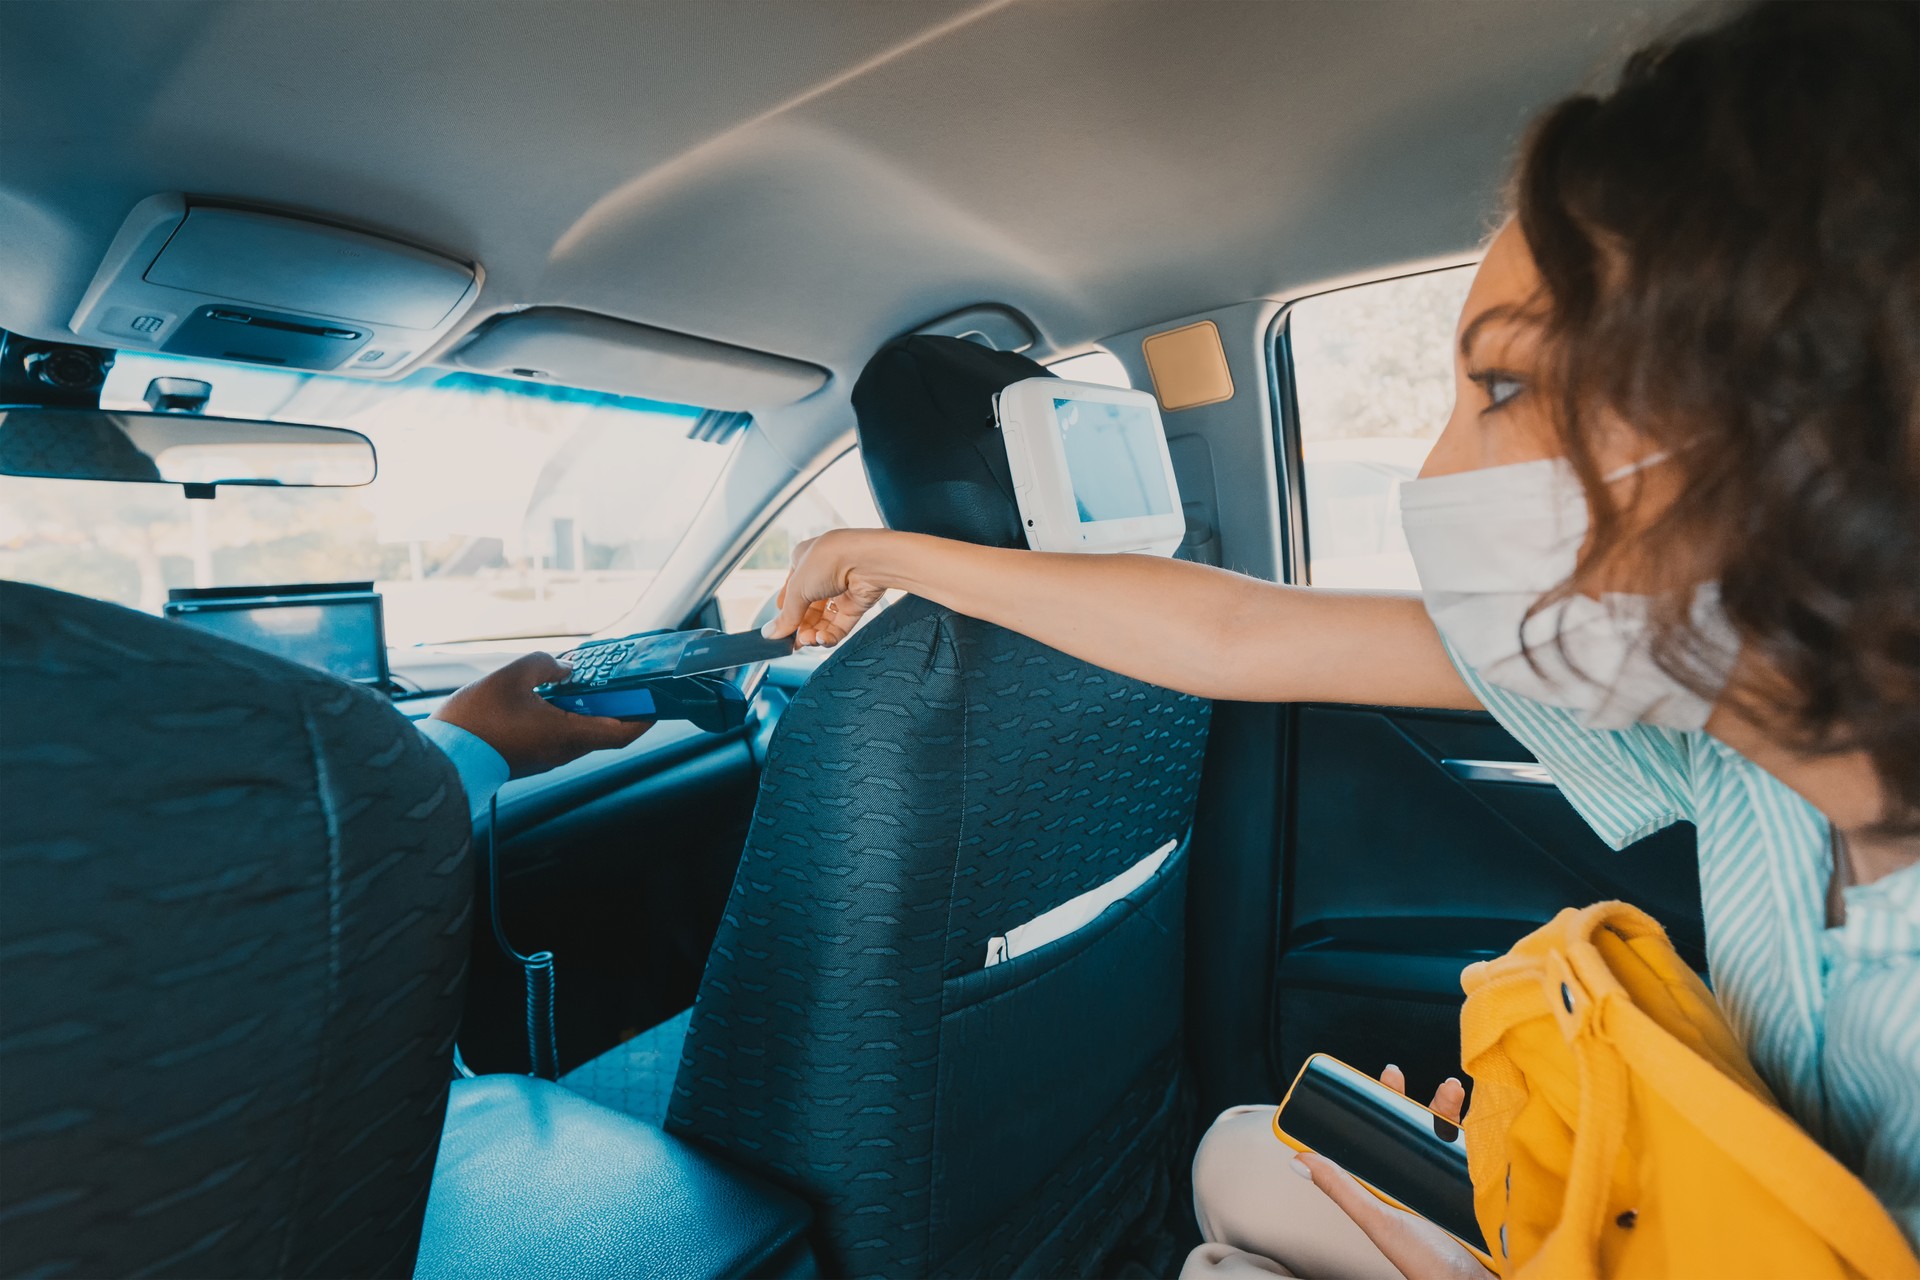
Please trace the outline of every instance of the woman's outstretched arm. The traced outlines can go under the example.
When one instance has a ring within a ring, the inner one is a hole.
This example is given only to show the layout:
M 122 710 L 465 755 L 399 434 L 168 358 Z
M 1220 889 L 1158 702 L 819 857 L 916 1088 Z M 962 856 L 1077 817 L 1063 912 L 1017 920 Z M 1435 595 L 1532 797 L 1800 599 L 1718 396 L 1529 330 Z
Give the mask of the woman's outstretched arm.
M 1471 709 L 1480 706 L 1452 666 L 1417 596 L 1281 586 L 1214 568 L 1152 556 L 1051 554 L 987 547 L 887 530 L 836 530 L 797 547 L 778 616 L 765 629 L 772 636 L 795 634 L 802 644 L 836 644 L 888 589 L 898 589 L 1029 636 L 1051 647 L 1133 678 L 1207 698 L 1268 702 L 1317 701 Z

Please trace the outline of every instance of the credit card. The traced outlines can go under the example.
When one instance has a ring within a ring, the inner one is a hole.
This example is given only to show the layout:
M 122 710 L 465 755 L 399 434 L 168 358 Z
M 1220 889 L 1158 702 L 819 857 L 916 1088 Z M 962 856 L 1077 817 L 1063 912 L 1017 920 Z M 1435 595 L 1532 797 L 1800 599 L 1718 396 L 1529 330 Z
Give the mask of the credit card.
M 674 676 L 684 676 L 738 667 L 771 660 L 791 654 L 794 648 L 792 637 L 769 639 L 756 630 L 739 633 L 717 635 L 700 638 L 689 642 L 674 669 Z

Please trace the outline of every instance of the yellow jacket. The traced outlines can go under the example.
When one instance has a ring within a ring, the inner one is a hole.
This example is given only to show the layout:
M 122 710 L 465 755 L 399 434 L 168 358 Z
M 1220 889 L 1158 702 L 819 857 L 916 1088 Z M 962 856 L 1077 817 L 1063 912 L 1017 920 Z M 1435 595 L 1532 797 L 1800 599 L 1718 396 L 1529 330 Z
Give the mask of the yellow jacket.
M 1866 1187 L 1792 1122 L 1755 1073 L 1703 982 L 1678 958 L 1657 922 L 1630 905 L 1613 902 L 1562 912 L 1499 959 L 1470 966 L 1461 976 L 1467 997 L 1461 1018 L 1463 1064 L 1476 1086 L 1465 1126 L 1478 1220 L 1502 1276 L 1573 1280 L 1584 1277 L 1791 1277 L 1795 1280 L 1920 1280 L 1920 1266 L 1895 1224 Z

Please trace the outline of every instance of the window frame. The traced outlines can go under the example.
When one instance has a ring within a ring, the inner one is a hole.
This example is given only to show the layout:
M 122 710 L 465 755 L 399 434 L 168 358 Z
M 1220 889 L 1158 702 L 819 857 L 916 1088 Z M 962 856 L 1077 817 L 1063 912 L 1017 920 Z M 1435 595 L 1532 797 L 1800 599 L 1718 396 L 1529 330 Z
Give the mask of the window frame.
M 1291 328 L 1293 311 L 1300 303 L 1327 295 L 1426 275 L 1477 267 L 1482 257 L 1478 252 L 1465 260 L 1430 262 L 1411 269 L 1394 269 L 1385 274 L 1358 279 L 1288 297 L 1270 322 L 1267 340 L 1267 356 L 1270 374 L 1270 401 L 1274 422 L 1276 458 L 1282 487 L 1279 497 L 1283 538 L 1282 557 L 1289 585 L 1311 586 L 1311 532 L 1307 519 L 1307 482 Z

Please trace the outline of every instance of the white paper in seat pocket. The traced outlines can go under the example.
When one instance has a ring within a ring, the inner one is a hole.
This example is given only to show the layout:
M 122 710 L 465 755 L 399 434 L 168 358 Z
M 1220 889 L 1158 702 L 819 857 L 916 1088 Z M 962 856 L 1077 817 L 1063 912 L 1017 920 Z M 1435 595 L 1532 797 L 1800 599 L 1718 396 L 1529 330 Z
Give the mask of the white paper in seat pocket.
M 989 938 L 985 965 L 989 967 L 1065 937 L 1094 920 L 1110 905 L 1131 893 L 1149 880 L 1177 846 L 1177 840 L 1170 840 L 1112 879 L 1067 901 L 1002 935 Z

